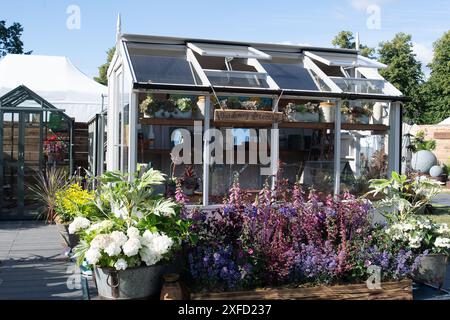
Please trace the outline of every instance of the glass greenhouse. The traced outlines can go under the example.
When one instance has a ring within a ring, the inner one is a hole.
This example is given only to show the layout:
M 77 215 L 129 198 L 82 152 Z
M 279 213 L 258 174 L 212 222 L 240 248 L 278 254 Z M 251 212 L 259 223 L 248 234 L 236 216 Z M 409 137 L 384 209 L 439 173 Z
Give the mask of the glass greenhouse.
M 109 95 L 106 162 L 108 170 L 119 170 L 130 173 L 135 172 L 138 164 L 148 165 L 167 174 L 169 178 L 179 177 L 191 203 L 206 206 L 220 203 L 232 182 L 238 175 L 241 186 L 250 193 L 256 192 L 266 183 L 274 184 L 280 179 L 292 183 L 298 180 L 304 185 L 326 193 L 363 192 L 369 179 L 380 177 L 400 168 L 401 132 L 401 105 L 406 98 L 377 72 L 385 65 L 362 56 L 355 50 L 257 43 L 252 43 L 123 34 L 118 37 L 117 49 L 109 70 Z M 165 187 L 165 192 L 173 192 L 173 181 L 169 180 Z M 184 145 L 181 153 L 178 147 Z

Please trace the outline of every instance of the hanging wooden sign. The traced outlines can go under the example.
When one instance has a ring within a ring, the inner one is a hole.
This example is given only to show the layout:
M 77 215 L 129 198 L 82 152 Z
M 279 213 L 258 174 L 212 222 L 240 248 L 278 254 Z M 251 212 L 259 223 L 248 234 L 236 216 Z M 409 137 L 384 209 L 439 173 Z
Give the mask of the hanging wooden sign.
M 217 109 L 214 113 L 214 121 L 222 123 L 231 123 L 248 122 L 258 124 L 270 124 L 283 121 L 283 113 L 279 112 L 268 111 L 256 110 L 246 110 L 224 109 L 226 110 Z

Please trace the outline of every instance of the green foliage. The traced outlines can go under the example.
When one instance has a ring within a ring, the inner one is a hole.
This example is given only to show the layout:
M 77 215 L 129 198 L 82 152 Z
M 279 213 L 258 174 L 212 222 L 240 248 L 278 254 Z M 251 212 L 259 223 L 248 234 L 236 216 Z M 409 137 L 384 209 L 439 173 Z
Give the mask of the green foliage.
M 412 47 L 411 35 L 403 33 L 399 33 L 390 41 L 381 42 L 380 47 L 378 51 L 379 55 L 379 61 L 387 65 L 386 69 L 380 70 L 380 74 L 388 81 L 394 85 L 398 89 L 406 96 L 412 100 L 404 104 L 405 116 L 409 119 L 418 124 L 423 123 L 422 115 L 424 111 L 424 104 L 422 90 L 422 85 L 424 80 L 424 76 L 421 67 L 421 63 L 417 60 Z
M 56 215 L 55 219 L 60 223 L 66 223 L 70 222 L 77 216 L 90 217 L 94 216 L 97 212 L 96 208 L 93 202 L 94 198 L 94 191 L 83 190 L 79 184 L 75 183 L 66 188 L 56 192 L 56 204 L 55 211 Z
M 21 38 L 23 31 L 23 26 L 19 23 L 15 22 L 7 28 L 6 21 L 2 20 L 0 22 L 0 58 L 4 56 L 9 53 L 12 54 L 24 54 L 28 55 L 32 53 L 32 51 L 24 52 L 23 43 L 20 38 Z
M 413 152 L 419 152 L 417 151 L 425 150 L 432 151 L 436 149 L 436 140 L 426 140 L 425 137 L 425 131 L 421 130 L 416 133 L 416 134 L 412 141 L 411 148 Z
M 430 76 L 424 87 L 424 95 L 427 97 L 425 102 L 426 106 L 423 116 L 423 123 L 432 124 L 438 123 L 450 117 L 450 37 L 450 31 L 447 31 L 444 35 L 433 44 L 434 50 L 434 56 L 432 62 L 428 65 L 431 70 Z
M 106 85 L 107 87 L 108 83 L 107 72 L 113 57 L 115 53 L 116 48 L 114 46 L 107 51 L 107 59 L 106 63 L 105 63 L 98 68 L 99 70 L 99 75 L 98 77 L 94 77 L 94 80 L 101 84 Z
M 332 44 L 336 47 L 348 49 L 356 49 L 356 42 L 355 44 L 353 33 L 350 31 L 340 31 L 335 37 L 332 41 Z M 368 47 L 365 45 L 360 44 L 360 51 L 361 55 L 367 57 L 372 58 L 374 57 L 375 49 L 373 48 Z
M 370 180 L 370 188 L 373 189 L 367 193 L 376 197 L 380 193 L 385 195 L 384 199 L 380 201 L 375 205 L 384 215 L 390 222 L 398 222 L 404 221 L 412 214 L 420 213 L 423 208 L 441 191 L 441 187 L 439 183 L 433 180 L 428 179 L 424 177 L 419 177 L 414 179 L 410 179 L 405 175 L 401 175 L 394 171 L 390 179 L 374 179 Z

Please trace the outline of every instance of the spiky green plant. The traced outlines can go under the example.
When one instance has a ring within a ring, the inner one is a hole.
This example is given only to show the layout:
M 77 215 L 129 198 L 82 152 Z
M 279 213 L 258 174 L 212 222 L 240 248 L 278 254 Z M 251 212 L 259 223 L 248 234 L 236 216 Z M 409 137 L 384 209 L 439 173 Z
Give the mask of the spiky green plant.
M 52 166 L 36 173 L 36 183 L 28 187 L 31 192 L 31 198 L 36 201 L 42 206 L 39 218 L 44 218 L 48 222 L 53 222 L 55 218 L 56 194 L 69 186 L 70 181 L 68 178 L 67 172 L 63 169 Z

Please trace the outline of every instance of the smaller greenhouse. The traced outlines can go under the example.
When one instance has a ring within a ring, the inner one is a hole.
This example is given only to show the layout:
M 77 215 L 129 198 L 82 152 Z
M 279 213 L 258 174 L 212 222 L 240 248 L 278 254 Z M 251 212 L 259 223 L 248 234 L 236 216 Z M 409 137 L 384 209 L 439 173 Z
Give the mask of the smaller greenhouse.
M 28 187 L 36 182 L 35 178 L 37 173 L 47 167 L 53 166 L 67 169 L 68 173 L 73 171 L 73 154 L 72 150 L 74 129 L 74 120 L 65 114 L 64 110 L 58 109 L 25 86 L 20 86 L 0 98 L 0 220 L 10 219 L 21 219 L 35 217 L 38 204 L 29 197 Z
M 118 170 L 133 173 L 139 164 L 149 165 L 167 174 L 169 178 L 165 188 L 165 192 L 173 192 L 175 178 L 179 178 L 191 203 L 205 206 L 220 203 L 237 175 L 242 187 L 250 193 L 256 192 L 266 183 L 275 184 L 278 178 L 293 184 L 297 179 L 304 185 L 326 193 L 339 193 L 346 190 L 356 193 L 363 193 L 369 179 L 380 177 L 400 169 L 401 131 L 401 104 L 406 98 L 377 72 L 385 65 L 359 55 L 356 50 L 299 46 L 136 35 L 119 35 L 117 49 L 109 70 L 109 94 L 106 161 L 108 170 Z

